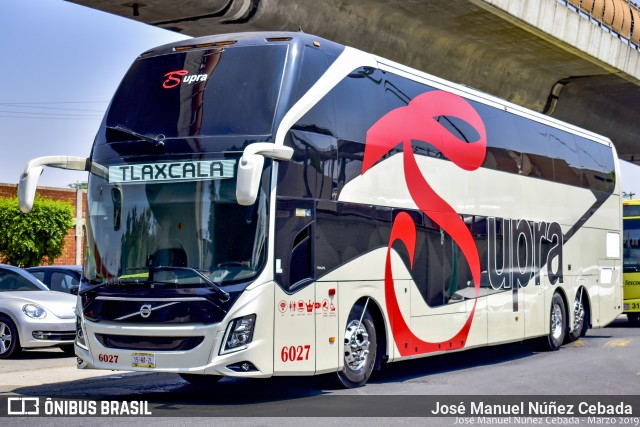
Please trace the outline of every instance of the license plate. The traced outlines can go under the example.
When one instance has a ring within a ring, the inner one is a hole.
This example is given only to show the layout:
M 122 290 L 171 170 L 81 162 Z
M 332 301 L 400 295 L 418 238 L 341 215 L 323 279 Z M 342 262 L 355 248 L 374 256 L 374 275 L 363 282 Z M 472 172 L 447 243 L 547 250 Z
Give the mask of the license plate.
M 624 304 L 624 311 L 626 311 L 630 309 L 630 308 L 629 304 Z
M 132 367 L 138 367 L 155 368 L 155 353 L 132 353 Z

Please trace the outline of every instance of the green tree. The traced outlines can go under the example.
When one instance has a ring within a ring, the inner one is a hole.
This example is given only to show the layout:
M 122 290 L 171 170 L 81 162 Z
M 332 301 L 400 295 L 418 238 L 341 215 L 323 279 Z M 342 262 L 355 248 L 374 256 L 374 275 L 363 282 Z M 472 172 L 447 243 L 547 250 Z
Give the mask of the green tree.
M 85 182 L 79 182 L 73 183 L 66 185 L 70 188 L 77 189 L 88 189 L 88 182 L 84 181 Z
M 69 203 L 47 199 L 36 196 L 32 211 L 26 215 L 19 210 L 17 197 L 9 198 L 0 198 L 0 257 L 2 262 L 22 267 L 35 266 L 45 261 L 49 264 L 53 263 L 54 259 L 61 256 L 64 244 L 64 238 L 68 230 L 74 226 L 73 208 Z

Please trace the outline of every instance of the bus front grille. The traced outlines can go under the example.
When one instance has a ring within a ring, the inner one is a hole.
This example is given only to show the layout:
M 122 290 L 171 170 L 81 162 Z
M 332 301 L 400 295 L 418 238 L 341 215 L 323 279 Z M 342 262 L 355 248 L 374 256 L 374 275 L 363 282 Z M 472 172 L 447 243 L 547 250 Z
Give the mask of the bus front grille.
M 97 340 L 104 346 L 108 348 L 127 350 L 171 351 L 185 351 L 190 350 L 196 347 L 204 340 L 204 336 L 182 337 L 169 337 L 147 336 L 129 336 L 105 334 L 96 334 Z

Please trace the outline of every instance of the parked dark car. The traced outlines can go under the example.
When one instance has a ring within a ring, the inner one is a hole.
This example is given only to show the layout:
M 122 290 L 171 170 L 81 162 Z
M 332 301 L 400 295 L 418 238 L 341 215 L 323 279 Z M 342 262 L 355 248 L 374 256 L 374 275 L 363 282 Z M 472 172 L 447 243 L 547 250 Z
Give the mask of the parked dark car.
M 30 267 L 25 269 L 39 280 L 49 287 L 50 290 L 55 291 L 77 294 L 79 287 L 82 274 L 82 265 L 53 265 L 51 266 L 44 266 Z

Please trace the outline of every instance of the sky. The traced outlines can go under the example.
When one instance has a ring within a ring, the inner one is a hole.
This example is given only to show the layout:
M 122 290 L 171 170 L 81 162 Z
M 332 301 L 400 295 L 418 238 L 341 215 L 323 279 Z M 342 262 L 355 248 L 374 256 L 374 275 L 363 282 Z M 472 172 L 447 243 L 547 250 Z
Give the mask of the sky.
M 0 70 L 0 183 L 16 183 L 28 160 L 39 156 L 56 155 L 89 156 L 92 143 L 107 106 L 120 81 L 135 58 L 150 48 L 182 39 L 186 36 L 60 0 L 0 0 L 0 50 L 2 57 Z M 39 186 L 62 187 L 87 180 L 87 173 L 46 168 L 39 181 Z M 624 193 L 633 193 L 640 199 L 640 166 L 621 161 Z
M 36 157 L 51 155 L 89 156 L 92 143 L 108 104 L 124 74 L 137 56 L 150 48 L 182 39 L 186 36 L 60 0 L 0 0 L 0 94 L 0 183 L 17 183 L 27 161 Z M 88 173 L 46 168 L 39 181 L 40 186 L 65 187 L 72 183 L 86 181 Z

